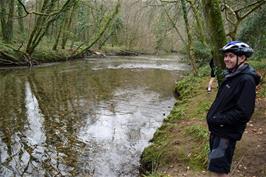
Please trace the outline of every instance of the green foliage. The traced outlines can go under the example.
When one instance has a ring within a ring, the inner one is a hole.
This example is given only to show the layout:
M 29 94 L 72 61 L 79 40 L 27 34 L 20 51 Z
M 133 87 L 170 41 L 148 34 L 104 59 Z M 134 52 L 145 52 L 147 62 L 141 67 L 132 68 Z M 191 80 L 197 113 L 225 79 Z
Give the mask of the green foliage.
M 252 15 L 246 19 L 244 24 L 243 24 L 238 36 L 239 39 L 246 42 L 251 45 L 254 49 L 255 51 L 254 56 L 257 57 L 266 57 L 266 49 L 265 51 L 266 45 L 266 27 L 265 29 L 266 23 L 266 6 L 265 4 L 262 8 Z
M 191 126 L 186 128 L 185 131 L 188 134 L 196 140 L 194 141 L 200 141 L 201 143 L 198 147 L 194 147 L 189 159 L 189 163 L 192 167 L 201 169 L 205 167 L 207 164 L 207 157 L 209 150 L 208 141 L 208 137 L 209 137 L 207 128 L 200 125 L 193 125 Z
M 144 177 L 172 177 L 168 175 L 161 173 L 155 172 L 147 175 L 142 176 Z
M 39 49 L 36 49 L 32 56 L 34 59 L 34 60 L 42 63 L 49 62 L 61 61 L 65 61 L 68 59 L 66 58 L 70 56 L 70 53 L 64 50 L 59 50 L 55 51 L 50 49 L 47 49 L 39 47 Z
M 209 151 L 209 145 L 206 141 L 205 143 L 202 143 L 201 146 L 200 146 L 196 149 L 192 155 L 192 156 L 189 162 L 191 166 L 197 169 L 206 169 L 207 163 L 208 163 L 207 159 Z
M 185 97 L 187 98 L 188 97 L 192 97 L 195 92 L 195 90 L 193 89 L 195 85 L 193 85 L 198 83 L 198 81 L 196 77 L 195 78 L 192 74 L 187 76 L 181 80 L 177 82 L 176 89 L 177 93 L 178 91 L 181 96 L 181 99 Z
M 187 104 L 185 104 L 180 101 L 181 102 L 178 102 L 175 104 L 179 106 L 174 106 L 174 107 L 171 112 L 171 113 L 167 118 L 168 121 L 175 120 L 183 119 L 185 116 L 185 111 L 187 107 Z
M 201 77 L 208 76 L 209 78 L 211 70 L 211 69 L 208 62 L 207 64 L 206 62 L 206 65 L 205 63 L 203 67 L 202 65 L 199 69 L 198 76 Z
M 20 57 L 21 59 L 22 54 L 20 52 L 16 52 L 17 48 L 14 48 L 14 46 L 10 44 L 2 43 L 1 39 L 0 41 L 0 52 L 4 52 L 3 53 L 13 58 L 18 61 L 19 61 Z M 0 54 L 0 59 L 1 57 L 1 53 Z
M 202 115 L 206 113 L 207 113 L 207 112 L 211 105 L 211 101 L 209 100 L 205 100 L 205 102 L 200 102 L 200 103 L 196 110 L 196 115 L 194 116 Z M 202 117 L 202 119 L 206 117 L 200 116 L 201 119 Z
M 186 128 L 185 131 L 187 133 L 193 137 L 197 140 L 207 140 L 208 138 L 208 130 L 206 129 L 207 128 L 200 125 L 193 125 L 191 126 Z
M 142 154 L 141 163 L 144 167 L 145 166 L 144 170 L 152 173 L 156 171 L 160 163 L 162 163 L 164 156 L 165 153 L 168 152 L 166 147 L 168 143 L 167 139 L 167 131 L 169 127 L 165 124 L 157 130 L 155 134 L 153 139 L 151 140 L 152 144 L 147 148 L 145 148 Z
M 263 81 L 261 89 L 257 96 L 260 97 L 266 97 L 266 82 L 264 81 Z
M 211 57 L 211 49 L 202 43 L 203 42 L 198 41 L 194 41 L 193 44 L 194 54 L 196 58 L 196 61 L 199 66 L 204 66 L 202 65 L 208 64 L 211 59 L 212 55 Z
M 198 88 L 203 78 L 201 77 L 204 76 L 205 76 L 210 69 L 211 68 L 204 67 L 202 68 L 200 68 L 196 76 L 192 74 L 186 75 L 182 80 L 178 81 L 175 90 L 175 92 L 177 92 L 181 95 L 181 99 L 186 98 L 186 99 L 195 96 L 196 90 L 195 88 Z
M 249 62 L 251 65 L 252 66 L 257 70 L 261 70 L 266 68 L 266 58 L 259 58 L 255 60 L 251 59 L 250 58 Z
M 262 76 L 262 82 L 260 83 L 260 87 L 259 91 L 257 95 L 259 97 L 266 97 L 266 78 L 265 80 L 266 74 L 265 70 L 266 66 L 266 58 L 259 58 L 261 59 L 254 60 L 250 60 L 250 62 L 249 62 Z

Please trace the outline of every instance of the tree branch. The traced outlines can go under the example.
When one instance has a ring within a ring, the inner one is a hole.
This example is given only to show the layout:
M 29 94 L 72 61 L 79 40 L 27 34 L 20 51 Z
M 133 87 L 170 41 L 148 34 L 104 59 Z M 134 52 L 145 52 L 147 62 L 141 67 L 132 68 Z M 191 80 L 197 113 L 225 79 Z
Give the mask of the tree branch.
M 66 8 L 64 6 L 68 3 L 64 3 L 66 4 L 59 10 L 55 12 L 49 14 L 45 13 L 37 12 L 33 11 L 29 12 L 21 0 L 17 0 L 21 6 L 22 6 L 24 11 L 25 11 L 26 15 L 20 18 L 23 18 L 30 14 L 38 15 L 45 16 L 53 16 L 58 14 L 61 13 L 62 10 Z
M 175 30 L 179 36 L 181 40 L 185 45 L 186 43 L 179 30 L 176 26 L 176 25 L 173 20 L 170 16 L 170 15 L 166 9 L 164 5 L 162 5 L 163 7 L 163 9 L 170 22 Z M 163 0 L 159 0 L 162 2 L 163 2 Z
M 266 2 L 266 0 L 259 0 L 261 1 L 257 1 L 248 5 L 236 10 L 235 9 L 235 13 L 237 13 L 243 10 L 253 6 L 257 4 L 262 3 L 262 4 Z
M 237 24 L 233 22 L 228 16 L 227 10 L 226 9 L 228 9 L 238 20 L 237 14 L 235 12 L 228 4 L 224 3 L 223 6 L 224 4 L 225 10 L 225 17 L 228 22 L 234 25 Z
M 251 13 L 257 9 L 261 6 L 266 3 L 266 1 L 264 1 L 266 0 L 262 1 L 256 6 L 251 9 L 246 13 L 242 16 L 241 15 L 240 20 L 244 19 L 245 18 Z

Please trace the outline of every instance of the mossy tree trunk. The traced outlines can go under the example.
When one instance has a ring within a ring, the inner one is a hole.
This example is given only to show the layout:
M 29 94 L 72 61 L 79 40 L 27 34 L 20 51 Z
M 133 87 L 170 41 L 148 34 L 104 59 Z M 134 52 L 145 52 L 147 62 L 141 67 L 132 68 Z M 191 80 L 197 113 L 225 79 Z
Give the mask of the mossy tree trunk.
M 13 26 L 14 8 L 15 8 L 14 4 L 14 0 L 0 0 L 1 12 L 0 18 L 1 20 L 1 28 L 3 40 L 7 43 L 10 43 L 12 41 L 13 35 Z M 7 13 L 6 9 L 7 7 L 8 11 Z
M 77 8 L 77 3 L 75 3 L 70 11 L 70 13 L 66 14 L 66 18 L 65 16 L 62 32 L 63 30 L 62 39 L 61 48 L 64 49 L 65 49 L 66 44 L 68 39 L 68 32 L 70 28 L 74 17 L 75 11 Z
M 59 11 L 55 12 L 54 13 L 55 3 L 57 1 L 51 0 L 44 0 L 41 12 L 38 17 L 35 25 L 29 39 L 27 44 L 26 53 L 30 56 L 31 56 L 33 52 L 40 42 L 46 33 L 51 24 L 55 21 L 64 13 L 71 8 L 76 1 L 77 0 L 68 0 L 64 3 Z
M 19 26 L 19 30 L 21 34 L 24 34 L 25 29 L 24 25 L 23 14 L 23 7 L 19 4 L 21 3 L 17 2 L 17 12 L 19 17 L 17 21 Z
M 206 47 L 206 38 L 204 33 L 204 29 L 205 29 L 203 25 L 203 20 L 204 22 L 203 18 L 200 17 L 199 10 L 197 9 L 195 0 L 187 0 L 187 1 L 190 5 L 191 8 L 193 12 L 194 17 L 196 21 L 196 25 L 199 37 L 199 39 L 203 45 L 204 44 Z M 199 3 L 201 2 L 197 2 Z M 200 5 L 202 4 L 198 4 Z
M 191 31 L 188 20 L 188 16 L 186 4 L 185 0 L 181 0 L 182 7 L 183 13 L 183 17 L 185 22 L 185 26 L 187 35 L 187 46 L 186 46 L 189 59 L 190 62 L 193 70 L 194 75 L 195 74 L 197 73 L 197 69 L 195 59 L 195 57 L 192 44 L 192 38 Z
M 57 34 L 55 42 L 52 48 L 52 50 L 56 51 L 58 46 L 59 42 L 62 32 L 63 25 L 62 27 L 62 24 L 59 28 L 58 34 Z
M 225 31 L 220 8 L 219 5 L 219 0 L 202 0 L 203 5 L 203 9 L 209 36 L 210 37 L 209 41 L 211 48 L 215 65 L 217 69 L 216 70 L 216 76 L 218 80 L 219 85 L 220 84 L 223 78 L 222 69 L 224 69 L 225 65 L 223 60 L 223 56 L 219 51 L 220 48 L 225 45 L 226 41 Z

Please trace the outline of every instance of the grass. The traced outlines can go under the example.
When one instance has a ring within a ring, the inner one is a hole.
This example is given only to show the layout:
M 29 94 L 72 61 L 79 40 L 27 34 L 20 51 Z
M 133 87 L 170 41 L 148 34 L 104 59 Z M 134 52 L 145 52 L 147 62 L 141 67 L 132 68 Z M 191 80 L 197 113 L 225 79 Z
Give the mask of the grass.
M 146 177 L 152 177 L 163 174 L 165 169 L 169 169 L 170 166 L 174 166 L 175 170 L 184 170 L 190 166 L 190 170 L 195 172 L 195 174 L 205 169 L 207 165 L 207 155 L 209 150 L 208 143 L 208 131 L 205 119 L 207 112 L 215 97 L 217 89 L 214 87 L 212 93 L 208 94 L 206 89 L 209 79 L 209 70 L 208 66 L 200 68 L 198 76 L 189 75 L 185 76 L 182 80 L 178 82 L 176 88 L 182 96 L 177 101 L 170 114 L 165 120 L 163 125 L 157 131 L 151 141 L 151 145 L 145 149 L 142 155 L 141 163 L 144 168 L 149 167 L 142 171 L 146 172 Z M 266 60 L 260 59 L 262 60 L 251 60 L 250 64 L 260 72 L 265 77 Z M 265 81 L 263 81 L 258 93 L 256 97 L 266 97 L 266 92 Z
M 207 165 L 207 156 L 209 151 L 208 140 L 208 131 L 205 126 L 199 125 L 192 125 L 185 128 L 185 131 L 187 135 L 192 137 L 193 141 L 198 142 L 199 142 L 197 147 L 193 147 L 193 150 L 190 155 L 189 162 L 190 166 L 191 166 L 196 169 L 201 169 Z
M 152 173 L 150 174 L 146 175 L 148 176 L 144 175 L 143 177 L 172 177 L 166 174 L 160 173 Z

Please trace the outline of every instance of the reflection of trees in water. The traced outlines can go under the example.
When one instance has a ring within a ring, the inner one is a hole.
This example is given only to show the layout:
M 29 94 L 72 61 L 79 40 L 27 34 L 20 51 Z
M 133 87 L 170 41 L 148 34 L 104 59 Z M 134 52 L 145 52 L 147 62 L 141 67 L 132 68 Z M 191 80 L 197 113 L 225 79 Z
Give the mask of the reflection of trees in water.
M 28 174 L 37 176 L 52 175 L 67 175 L 69 171 L 73 171 L 73 169 L 69 167 L 75 165 L 74 161 L 75 157 L 74 157 L 78 150 L 75 134 L 72 134 L 71 127 L 72 129 L 71 123 L 68 123 L 67 130 L 64 130 L 64 121 L 61 122 L 59 126 L 53 124 L 52 119 L 58 115 L 51 117 L 54 111 L 45 106 L 50 104 L 50 102 L 38 102 L 30 87 L 29 83 L 25 83 L 25 78 L 19 79 L 19 77 L 8 77 L 6 78 L 1 78 L 1 97 L 0 105 L 2 110 L 6 110 L 1 113 L 1 119 L 0 124 L 1 128 L 0 137 L 0 151 L 1 159 L 0 176 L 8 176 Z M 69 131 L 70 137 L 65 137 L 66 134 L 60 130 Z M 61 138 L 51 134 L 53 129 Z M 44 116 L 46 112 L 52 114 L 49 116 Z M 40 109 L 41 105 L 43 107 L 42 112 Z M 66 157 L 69 153 L 71 157 Z M 57 104 L 53 104 L 52 106 L 57 106 Z M 58 110 L 58 107 L 53 108 Z M 46 124 L 48 121 L 48 127 Z
M 12 142 L 12 138 L 11 140 L 12 135 L 16 132 L 21 132 L 26 118 L 25 111 L 24 101 L 25 93 L 24 82 L 23 78 L 19 78 L 14 75 L 7 75 L 3 76 L 0 76 L 1 83 L 0 86 L 0 104 L 1 112 L 0 129 L 2 133 L 1 138 L 2 136 L 2 140 L 7 146 L 7 151 L 9 156 L 12 156 L 11 146 Z
M 82 125 L 85 117 L 89 116 L 93 119 L 95 116 L 95 110 L 98 102 L 102 99 L 109 99 L 112 95 L 112 82 L 106 77 L 96 76 L 92 77 L 88 77 L 87 73 L 81 74 L 77 72 L 65 73 L 61 73 L 57 71 L 47 73 L 32 73 L 30 77 L 28 77 L 32 90 L 38 101 L 40 110 L 44 116 L 44 125 L 47 138 L 46 139 L 46 143 L 56 148 L 56 152 L 66 155 L 61 157 L 63 162 L 68 166 L 77 168 L 77 155 L 80 153 L 82 144 L 77 140 L 77 132 Z M 71 171 L 72 175 L 79 173 L 76 171 Z M 105 84 L 107 80 L 109 83 Z
M 77 138 L 80 128 L 87 123 L 92 124 L 96 121 L 98 108 L 102 106 L 102 109 L 110 111 L 110 114 L 115 113 L 116 109 L 120 109 L 119 102 L 114 94 L 128 88 L 134 89 L 140 87 L 164 94 L 169 94 L 169 86 L 172 81 L 172 77 L 166 72 L 158 70 L 145 71 L 145 75 L 142 71 L 116 70 L 106 70 L 92 71 L 86 67 L 80 66 L 69 71 L 64 68 L 57 67 L 41 68 L 36 69 L 27 75 L 7 74 L 6 76 L 0 75 L 0 106 L 2 111 L 0 121 L 0 145 L 1 165 L 0 170 L 7 173 L 20 175 L 24 174 L 40 176 L 50 175 L 52 176 L 59 175 L 63 176 L 66 175 L 74 176 L 80 174 L 79 164 L 85 161 L 80 162 L 83 149 L 83 145 Z M 140 130 L 131 130 L 134 132 L 128 136 L 138 136 Z M 32 140 L 35 134 L 39 136 L 39 141 L 34 143 Z M 27 107 L 27 99 L 36 108 L 31 110 L 30 106 Z M 107 104 L 101 104 L 103 99 Z M 158 82 L 154 82 L 157 78 Z

